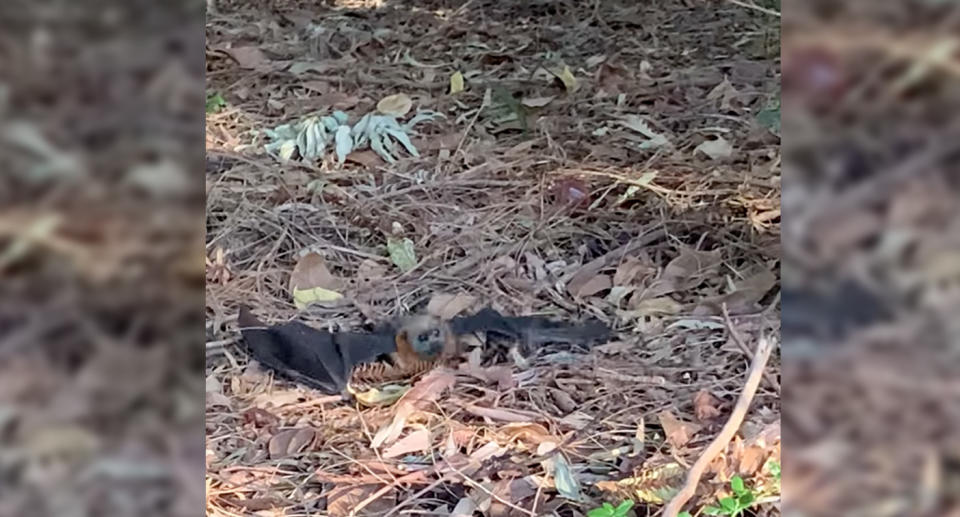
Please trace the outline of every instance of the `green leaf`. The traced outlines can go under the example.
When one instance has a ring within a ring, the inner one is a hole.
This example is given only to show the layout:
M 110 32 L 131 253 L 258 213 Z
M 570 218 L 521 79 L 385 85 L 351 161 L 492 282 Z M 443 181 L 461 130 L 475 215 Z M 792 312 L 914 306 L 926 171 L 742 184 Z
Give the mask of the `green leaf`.
M 703 515 L 721 515 L 727 513 L 723 509 L 713 506 L 707 506 L 703 508 Z
M 780 480 L 781 478 L 781 467 L 779 463 L 773 460 L 770 460 L 767 465 L 768 469 L 775 478 L 775 479 Z
M 692 517 L 690 513 L 691 512 L 685 511 L 681 512 L 680 512 L 677 517 Z
M 757 123 L 765 127 L 775 135 L 779 135 L 781 130 L 781 116 L 779 103 L 777 103 L 775 107 L 770 107 L 762 110 L 757 113 L 756 118 Z
M 727 497 L 719 500 L 721 507 L 728 512 L 734 512 L 737 508 L 737 503 L 735 499 L 731 497 Z
M 216 113 L 222 110 L 227 104 L 225 100 L 219 92 L 215 92 L 208 95 L 206 101 L 206 113 Z
M 628 511 L 634 506 L 634 502 L 628 499 L 624 501 L 619 505 L 617 506 L 615 514 L 619 516 L 625 516 Z
M 738 500 L 739 504 L 742 508 L 748 508 L 755 500 L 755 495 L 750 492 L 746 492 L 742 494 L 741 493 Z
M 737 494 L 741 494 L 745 492 L 745 485 L 743 479 L 739 476 L 734 476 L 731 480 L 730 485 L 733 491 Z
M 417 264 L 417 260 L 413 242 L 408 238 L 399 239 L 389 236 L 387 244 L 388 251 L 392 262 L 404 272 L 412 270 Z
M 608 512 L 608 513 L 612 513 L 616 510 L 615 509 L 612 504 L 608 502 L 604 502 L 602 506 L 604 510 Z
M 564 457 L 558 454 L 554 458 L 555 465 L 554 472 L 554 480 L 557 491 L 561 496 L 574 501 L 579 501 L 581 498 L 580 488 L 579 484 L 573 475 L 569 465 Z
M 611 513 L 605 508 L 596 508 L 591 510 L 587 513 L 587 517 L 611 517 Z

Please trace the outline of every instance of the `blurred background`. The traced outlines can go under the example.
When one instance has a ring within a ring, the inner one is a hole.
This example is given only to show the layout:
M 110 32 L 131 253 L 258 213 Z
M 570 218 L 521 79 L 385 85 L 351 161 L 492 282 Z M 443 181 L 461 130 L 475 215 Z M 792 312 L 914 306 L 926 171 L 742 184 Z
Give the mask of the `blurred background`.
M 960 2 L 935 0 L 891 1 L 850 0 L 790 2 L 783 8 L 782 85 L 784 151 L 782 313 L 783 349 L 784 515 L 960 515 L 960 383 L 960 323 L 956 317 L 960 292 L 960 214 L 958 208 L 960 131 Z
M 198 515 L 203 499 L 202 367 L 204 174 L 203 1 L 4 1 L 0 3 L 0 515 L 115 516 Z

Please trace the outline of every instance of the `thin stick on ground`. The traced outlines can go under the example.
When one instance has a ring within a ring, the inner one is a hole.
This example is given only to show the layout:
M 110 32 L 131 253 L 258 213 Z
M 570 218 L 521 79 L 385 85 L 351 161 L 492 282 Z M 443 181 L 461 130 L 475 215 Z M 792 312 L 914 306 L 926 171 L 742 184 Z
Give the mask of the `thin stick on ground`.
M 774 340 L 763 335 L 759 340 L 744 388 L 728 420 L 720 432 L 699 457 L 690 470 L 683 488 L 677 493 L 664 509 L 663 517 L 676 517 L 682 507 L 694 494 L 704 470 L 728 444 L 741 425 L 759 385 L 763 373 L 774 346 Z
M 726 327 L 731 337 L 736 344 L 744 353 L 749 358 L 753 360 L 755 355 L 742 339 L 739 333 L 736 329 L 733 323 L 728 310 L 726 304 L 722 304 L 722 313 Z M 778 382 L 768 371 L 764 370 L 763 375 L 764 380 L 779 394 L 781 390 Z

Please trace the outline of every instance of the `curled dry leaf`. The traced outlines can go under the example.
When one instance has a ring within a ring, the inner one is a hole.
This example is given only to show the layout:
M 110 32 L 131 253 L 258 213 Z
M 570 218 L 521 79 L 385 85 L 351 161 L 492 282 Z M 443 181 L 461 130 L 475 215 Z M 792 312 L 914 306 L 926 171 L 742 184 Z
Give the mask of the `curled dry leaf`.
M 539 415 L 530 412 L 500 408 L 488 408 L 471 404 L 464 407 L 466 411 L 471 414 L 497 421 L 514 422 L 530 422 L 538 418 Z
M 609 275 L 599 274 L 588 279 L 583 284 L 574 284 L 572 281 L 568 286 L 568 291 L 576 297 L 581 298 L 595 295 L 612 287 L 612 281 Z
M 558 389 L 550 389 L 549 392 L 556 406 L 567 414 L 576 410 L 578 406 L 572 397 L 565 391 Z
M 474 305 L 476 301 L 475 297 L 462 293 L 453 294 L 445 293 L 438 293 L 433 296 L 429 302 L 427 308 L 428 313 L 444 320 L 449 320 L 457 316 Z
M 424 452 L 430 450 L 431 444 L 429 431 L 425 429 L 420 429 L 399 440 L 385 450 L 382 455 L 385 458 L 392 458 L 418 452 Z
M 394 116 L 398 118 L 402 117 L 408 113 L 412 107 L 412 101 L 410 97 L 402 92 L 397 94 L 390 95 L 380 100 L 377 105 L 377 111 L 384 115 Z
M 369 407 L 382 406 L 389 406 L 399 400 L 409 387 L 404 385 L 396 384 L 392 384 L 376 388 L 371 388 L 365 391 L 354 393 L 354 397 L 362 404 Z
M 669 411 L 664 411 L 658 414 L 660 424 L 664 431 L 666 439 L 675 449 L 680 449 L 689 442 L 696 433 L 700 430 L 701 426 L 693 423 L 681 421 Z
M 482 350 L 479 348 L 474 348 L 470 354 L 468 362 L 459 364 L 459 370 L 464 373 L 471 376 L 482 380 L 488 383 L 496 383 L 498 390 L 505 391 L 513 387 L 515 383 L 511 369 L 507 366 L 492 366 L 485 368 L 479 366 L 479 360 Z
M 500 428 L 500 432 L 508 442 L 520 442 L 530 449 L 536 449 L 537 446 L 545 441 L 557 441 L 558 439 L 552 436 L 544 426 L 538 423 L 532 422 L 515 422 L 506 424 Z
M 702 282 L 705 277 L 715 274 L 721 262 L 721 249 L 708 252 L 695 250 L 691 248 L 683 247 L 677 257 L 668 263 L 660 277 L 646 290 L 645 297 L 657 297 L 674 292 L 683 291 L 695 287 Z
M 223 50 L 223 51 L 233 58 L 241 68 L 252 70 L 265 70 L 270 67 L 271 61 L 263 52 L 259 47 L 253 46 L 241 46 Z
M 408 417 L 412 415 L 415 410 L 426 407 L 437 400 L 442 394 L 456 384 L 456 377 L 451 371 L 441 368 L 433 370 L 426 375 L 409 390 L 404 395 L 397 404 L 395 416 L 391 423 L 379 430 L 373 440 L 371 446 L 376 448 L 395 442 L 404 428 Z
M 720 101 L 719 105 L 721 112 L 728 112 L 732 110 L 732 102 L 736 100 L 741 93 L 730 83 L 729 78 L 725 77 L 716 87 L 707 94 L 707 100 Z
M 631 310 L 622 312 L 621 316 L 628 319 L 650 316 L 675 315 L 682 311 L 683 306 L 671 298 L 666 296 L 649 299 L 636 300 L 636 295 L 630 304 Z
M 701 389 L 695 396 L 693 401 L 695 416 L 701 422 L 708 422 L 720 415 L 719 405 L 722 402 L 718 399 L 706 389 Z
M 655 270 L 636 257 L 627 257 L 618 267 L 614 275 L 613 282 L 614 286 L 625 286 L 629 285 L 647 273 L 651 273 Z
M 777 277 L 773 272 L 763 269 L 735 284 L 732 292 L 722 295 L 709 298 L 700 302 L 693 311 L 694 315 L 722 314 L 722 305 L 727 305 L 728 312 L 735 315 L 752 312 L 758 309 L 758 302 L 777 284 Z
M 572 73 L 569 67 L 565 65 L 562 69 L 558 68 L 554 68 L 549 70 L 564 86 L 568 93 L 574 93 L 578 88 L 578 84 L 576 79 Z
M 342 281 L 331 273 L 327 267 L 323 256 L 315 252 L 309 252 L 300 257 L 290 277 L 290 289 L 293 295 L 295 305 L 302 310 L 312 303 L 335 302 L 344 297 L 339 291 L 342 287 Z
M 314 429 L 310 428 L 301 428 L 297 429 L 289 429 L 281 431 L 272 437 L 268 444 L 268 451 L 271 459 L 277 459 L 299 454 L 311 446 L 316 438 L 316 433 Z

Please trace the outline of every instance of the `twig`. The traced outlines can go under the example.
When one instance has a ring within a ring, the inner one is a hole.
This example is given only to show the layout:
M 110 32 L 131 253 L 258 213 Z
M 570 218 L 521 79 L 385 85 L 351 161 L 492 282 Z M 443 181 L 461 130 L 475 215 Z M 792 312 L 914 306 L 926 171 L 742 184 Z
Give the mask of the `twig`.
M 533 511 L 525 509 L 513 503 L 494 493 L 479 483 L 475 481 L 462 471 L 459 469 L 448 463 L 447 468 L 460 475 L 466 483 L 483 492 L 487 495 L 501 503 L 509 507 L 532 517 L 537 517 Z
M 754 354 L 745 343 L 734 326 L 725 302 L 721 306 L 724 322 L 732 339 L 745 355 L 752 360 L 754 359 Z M 780 385 L 772 375 L 768 371 L 764 370 L 763 375 L 764 380 L 779 394 L 780 392 Z
M 240 339 L 236 336 L 231 337 L 219 340 L 207 342 L 205 344 L 205 350 L 209 353 L 223 348 L 228 345 L 235 343 Z
M 360 513 L 363 509 L 392 490 L 398 487 L 403 483 L 412 481 L 425 476 L 427 471 L 420 470 L 396 479 L 393 483 L 386 485 L 359 503 L 348 513 L 349 517 L 354 517 Z
M 410 497 L 401 502 L 398 502 L 390 511 L 383 515 L 383 517 L 389 517 L 397 513 L 402 508 L 415 502 L 425 495 L 425 494 L 434 489 L 443 482 L 447 480 L 446 476 L 441 476 L 418 492 Z
M 777 11 L 759 6 L 755 4 L 739 0 L 726 0 L 733 4 L 750 9 L 756 10 L 760 12 L 780 18 L 781 17 L 781 13 Z
M 728 444 L 741 425 L 759 385 L 764 370 L 774 346 L 774 340 L 765 336 L 760 336 L 746 382 L 738 400 L 728 420 L 720 432 L 708 446 L 690 469 L 683 487 L 664 508 L 663 517 L 676 517 L 682 507 L 694 494 L 700 479 L 705 469 Z
M 476 113 L 467 126 L 455 150 L 451 156 L 454 157 L 459 154 L 468 135 L 483 111 L 486 108 L 490 98 L 489 88 L 485 93 L 482 99 L 481 104 Z

